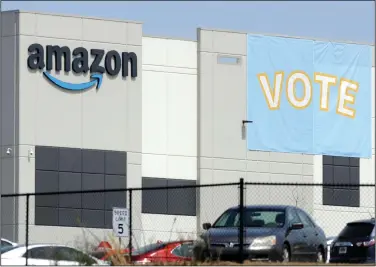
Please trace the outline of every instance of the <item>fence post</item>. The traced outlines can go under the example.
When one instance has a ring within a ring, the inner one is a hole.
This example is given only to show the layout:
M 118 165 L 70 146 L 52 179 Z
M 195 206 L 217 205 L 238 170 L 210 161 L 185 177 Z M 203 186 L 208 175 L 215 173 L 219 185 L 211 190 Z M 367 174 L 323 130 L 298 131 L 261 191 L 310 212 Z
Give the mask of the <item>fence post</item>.
M 26 267 L 28 264 L 28 253 L 29 237 L 29 199 L 30 195 L 28 193 L 26 196 L 26 231 L 25 229 L 26 234 L 25 238 L 26 252 Z
M 131 189 L 129 189 L 129 230 L 129 253 L 130 263 L 132 263 L 132 238 L 133 234 L 132 227 L 132 201 L 133 197 L 132 194 L 133 190 Z
M 240 182 L 239 203 L 239 263 L 241 263 L 242 264 L 244 260 L 243 258 L 244 252 L 243 254 L 244 248 L 244 179 L 242 178 L 240 178 Z

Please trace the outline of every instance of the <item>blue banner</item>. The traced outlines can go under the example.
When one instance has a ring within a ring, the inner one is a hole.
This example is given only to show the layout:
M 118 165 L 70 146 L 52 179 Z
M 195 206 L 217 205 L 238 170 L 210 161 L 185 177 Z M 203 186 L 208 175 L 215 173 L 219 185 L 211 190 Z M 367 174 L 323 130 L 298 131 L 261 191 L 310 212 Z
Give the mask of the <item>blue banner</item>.
M 247 70 L 247 119 L 254 122 L 247 127 L 247 146 L 249 150 L 269 151 L 339 156 L 370 158 L 372 153 L 371 142 L 371 84 L 372 52 L 370 46 L 362 45 L 327 42 L 300 39 L 252 35 L 248 35 Z

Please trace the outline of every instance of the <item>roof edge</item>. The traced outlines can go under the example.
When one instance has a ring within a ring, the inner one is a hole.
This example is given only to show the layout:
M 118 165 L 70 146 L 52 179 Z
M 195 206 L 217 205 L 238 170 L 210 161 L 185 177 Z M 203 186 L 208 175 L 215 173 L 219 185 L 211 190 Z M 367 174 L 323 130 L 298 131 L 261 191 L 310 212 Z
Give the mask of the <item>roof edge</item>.
M 143 35 L 142 37 L 152 38 L 161 39 L 173 40 L 178 41 L 193 42 L 197 43 L 199 41 L 195 40 L 186 38 L 170 37 L 154 35 Z
M 207 28 L 199 27 L 198 30 L 211 31 L 223 32 L 232 33 L 246 34 L 261 35 L 269 36 L 286 38 L 310 40 L 328 42 L 334 42 L 350 44 L 366 45 L 375 47 L 375 44 L 370 43 L 350 41 L 336 40 L 332 40 L 321 38 L 298 36 L 286 35 L 282 34 L 270 33 L 247 32 L 243 31 L 236 31 L 223 29 L 211 28 Z
M 1 11 L 4 12 L 9 12 L 18 13 L 23 14 L 21 13 L 28 14 L 43 15 L 47 15 L 63 17 L 79 18 L 84 19 L 100 20 L 105 21 L 119 22 L 126 23 L 143 24 L 143 22 L 139 21 L 125 20 L 119 19 L 115 19 L 103 17 L 102 17 L 83 16 L 70 14 L 58 13 L 43 12 L 37 11 L 15 10 L 8 10 L 6 11 Z

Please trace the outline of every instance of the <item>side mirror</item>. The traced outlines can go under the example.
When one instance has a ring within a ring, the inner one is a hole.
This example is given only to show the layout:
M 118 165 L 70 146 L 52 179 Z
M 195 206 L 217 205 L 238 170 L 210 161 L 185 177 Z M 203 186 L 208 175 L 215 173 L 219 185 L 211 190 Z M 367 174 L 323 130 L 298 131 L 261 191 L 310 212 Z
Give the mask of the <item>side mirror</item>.
M 203 223 L 203 229 L 206 230 L 210 229 L 211 228 L 211 224 L 209 223 Z
M 291 223 L 290 229 L 295 230 L 301 229 L 305 227 L 304 226 L 302 223 L 293 223 L 292 225 Z

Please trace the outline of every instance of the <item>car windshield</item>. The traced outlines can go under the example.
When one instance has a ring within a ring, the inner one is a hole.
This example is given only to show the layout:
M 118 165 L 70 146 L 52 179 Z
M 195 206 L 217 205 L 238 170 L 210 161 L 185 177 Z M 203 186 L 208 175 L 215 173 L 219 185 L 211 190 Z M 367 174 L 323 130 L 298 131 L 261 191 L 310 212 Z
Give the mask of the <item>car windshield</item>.
M 11 243 L 4 240 L 1 240 L 1 247 L 4 247 L 13 246 Z
M 258 227 L 269 228 L 279 228 L 284 226 L 285 222 L 285 210 L 281 209 L 246 209 L 244 213 L 244 227 L 255 227 L 260 228 Z M 214 228 L 227 227 L 239 227 L 239 209 L 230 209 L 223 213 L 213 225 Z
M 374 224 L 370 223 L 349 223 L 341 232 L 339 235 L 339 237 L 346 238 L 350 238 L 365 237 L 370 236 L 374 228 Z
M 163 243 L 153 243 L 139 248 L 132 251 L 132 256 L 135 256 L 151 252 L 165 247 L 167 245 Z
M 2 254 L 9 251 L 19 247 L 21 246 L 13 246 L 15 247 L 11 246 L 7 246 L 5 247 L 1 247 L 0 252 L 1 250 L 1 254 Z

